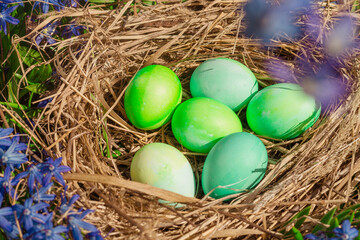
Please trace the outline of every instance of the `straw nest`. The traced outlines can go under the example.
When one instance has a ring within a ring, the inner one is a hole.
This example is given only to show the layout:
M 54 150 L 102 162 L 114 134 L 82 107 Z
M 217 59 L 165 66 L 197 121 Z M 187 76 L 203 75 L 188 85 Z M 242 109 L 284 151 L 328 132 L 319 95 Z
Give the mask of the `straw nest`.
M 189 81 L 192 71 L 204 60 L 220 56 L 233 58 L 247 65 L 257 76 L 262 87 L 273 83 L 264 70 L 264 62 L 280 55 L 285 56 L 290 66 L 297 53 L 304 47 L 307 39 L 294 43 L 273 43 L 276 48 L 263 49 L 258 42 L 242 37 L 238 34 L 244 30 L 243 13 L 238 7 L 245 4 L 244 0 L 194 1 L 183 2 L 171 0 L 151 6 L 131 2 L 124 3 L 112 10 L 102 10 L 99 6 L 82 9 L 70 9 L 48 16 L 34 31 L 61 17 L 74 17 L 77 21 L 86 25 L 91 31 L 82 36 L 59 42 L 56 46 L 59 52 L 52 60 L 60 77 L 57 81 L 56 90 L 44 97 L 53 98 L 36 122 L 38 128 L 30 134 L 49 152 L 56 157 L 62 156 L 65 164 L 73 168 L 71 173 L 65 175 L 72 191 L 81 195 L 80 206 L 96 210 L 87 220 L 96 225 L 110 239 L 200 239 L 221 238 L 228 239 L 242 236 L 246 238 L 283 238 L 279 231 L 284 229 L 284 223 L 306 206 L 311 205 L 311 218 L 307 217 L 305 226 L 315 225 L 320 216 L 336 205 L 353 203 L 359 198 L 353 191 L 359 179 L 360 167 L 358 144 L 360 133 L 359 123 L 360 93 L 357 81 L 357 61 L 353 59 L 347 63 L 348 68 L 343 70 L 343 76 L 350 84 L 351 94 L 329 114 L 325 115 L 308 131 L 300 137 L 287 141 L 276 141 L 262 138 L 267 148 L 271 160 L 266 176 L 254 191 L 237 195 L 231 202 L 211 199 L 199 191 L 196 199 L 188 198 L 160 189 L 130 181 L 129 170 L 132 157 L 140 147 L 153 142 L 163 142 L 174 146 L 184 152 L 191 164 L 198 182 L 200 178 L 205 155 L 190 152 L 180 146 L 173 136 L 169 123 L 156 131 L 144 131 L 134 128 L 127 119 L 123 104 L 124 92 L 132 76 L 142 67 L 152 64 L 159 64 L 171 67 L 180 78 L 183 86 L 183 100 L 190 98 Z M 331 23 L 331 16 L 347 6 L 330 4 L 323 8 L 327 23 Z M 158 199 L 188 203 L 186 207 L 177 209 L 159 203 Z

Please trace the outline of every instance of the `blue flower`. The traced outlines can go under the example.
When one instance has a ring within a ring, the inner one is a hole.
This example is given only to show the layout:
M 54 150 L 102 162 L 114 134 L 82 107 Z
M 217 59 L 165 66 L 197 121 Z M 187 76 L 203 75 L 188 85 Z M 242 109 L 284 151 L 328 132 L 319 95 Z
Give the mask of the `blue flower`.
M 38 167 L 34 164 L 30 164 L 27 169 L 27 171 L 22 172 L 17 175 L 16 174 L 15 180 L 19 180 L 28 176 L 28 181 L 27 181 L 30 192 L 33 192 L 34 188 L 36 185 L 36 183 L 41 183 L 42 181 L 43 175 Z
M 0 147 L 5 146 L 7 147 L 11 145 L 12 142 L 11 141 L 9 137 L 9 135 L 13 132 L 13 128 L 5 128 L 7 129 L 0 128 Z
M 53 184 L 52 182 L 47 185 L 43 187 L 38 191 L 33 194 L 32 193 L 32 198 L 36 201 L 38 202 L 43 201 L 51 201 L 55 199 L 56 195 L 54 194 L 47 194 L 47 192 Z
M 18 204 L 13 206 L 13 208 L 17 213 L 18 218 L 20 219 L 20 223 L 23 223 L 26 231 L 30 230 L 34 225 L 34 222 L 43 223 L 45 223 L 46 219 L 44 215 L 38 213 L 38 211 L 45 209 L 49 206 L 49 204 L 40 202 L 32 206 L 33 200 L 32 198 L 28 198 L 27 200 L 26 198 L 24 205 L 22 205 Z
M 38 103 L 37 106 L 39 108 L 45 108 L 47 104 L 51 102 L 53 99 L 54 98 L 50 98 L 46 99 Z
M 351 228 L 351 224 L 349 220 L 347 219 L 342 222 L 342 227 L 340 228 L 335 228 L 333 231 L 333 233 L 338 237 L 332 238 L 330 239 L 334 240 L 351 240 L 357 237 L 359 233 L 357 229 L 355 228 Z
M 291 0 L 283 1 L 281 5 L 277 6 L 272 6 L 268 4 L 266 0 L 252 0 L 243 8 L 246 14 L 245 18 L 247 23 L 247 27 L 245 33 L 245 35 L 263 40 L 263 42 L 267 43 L 276 36 L 284 35 L 291 38 L 297 37 L 298 33 L 300 33 L 300 28 L 295 24 L 297 19 L 296 18 L 304 9 L 310 7 L 310 0 Z
M 85 237 L 90 240 L 103 240 L 103 236 L 102 238 L 100 231 L 95 231 L 97 232 L 91 232 L 87 234 L 86 235 Z
M 3 8 L 3 6 L 1 7 L 0 12 L 0 31 L 1 29 L 3 30 L 6 35 L 7 33 L 7 23 L 13 24 L 16 25 L 19 23 L 19 20 L 15 18 L 10 15 L 18 6 L 18 5 L 7 8 Z
M 17 151 L 15 149 L 17 145 L 17 141 L 13 141 L 9 148 L 5 151 L 1 148 L 0 149 L 0 165 L 5 165 L 10 166 L 11 170 L 12 169 L 18 165 L 23 163 L 27 162 L 27 159 L 25 154 L 20 153 Z
M 13 231 L 12 230 L 12 224 L 3 216 L 6 216 L 13 215 L 13 211 L 11 207 L 5 207 L 0 209 L 0 228 L 1 228 L 9 232 Z
M 46 162 L 42 163 L 41 164 L 40 168 L 42 172 L 43 173 L 48 175 L 45 176 L 44 183 L 45 184 L 50 183 L 51 177 L 55 177 L 58 182 L 64 186 L 65 186 L 65 182 L 61 174 L 61 173 L 70 171 L 71 169 L 70 167 L 66 166 L 60 166 L 62 159 L 63 158 L 59 158 L 54 161 L 52 158 L 48 158 L 48 159 Z
M 52 219 L 53 215 L 53 213 L 51 213 L 46 216 L 46 220 L 44 224 L 37 224 L 36 227 L 37 228 L 33 233 L 29 235 L 29 239 L 35 239 L 54 240 L 62 240 L 64 239 L 60 234 L 68 231 L 67 227 L 63 226 L 59 226 L 53 227 Z
M 1 0 L 3 3 L 7 5 L 8 4 L 12 4 L 17 3 L 21 6 L 24 6 L 23 2 L 21 1 L 23 0 Z
M 34 8 L 39 7 L 37 6 L 41 7 L 43 13 L 47 13 L 49 10 L 49 5 L 53 5 L 55 9 L 60 10 L 62 7 L 63 9 L 63 4 L 58 0 L 43 0 L 39 1 L 36 1 L 33 7 Z
M 76 25 L 73 21 L 72 23 L 66 26 L 65 27 L 65 31 L 64 29 L 63 36 L 66 38 L 71 38 L 73 36 L 77 36 L 81 35 L 81 32 L 79 31 L 86 29 L 86 27 L 82 25 Z
M 85 216 L 91 212 L 93 212 L 93 210 L 85 210 L 84 212 L 80 213 L 81 212 L 71 214 L 67 217 L 68 223 L 68 227 L 69 231 L 71 231 L 73 238 L 77 240 L 82 240 L 83 238 L 80 228 L 93 232 L 94 232 L 98 231 L 96 227 L 93 225 L 82 220 Z
M 56 43 L 56 41 L 53 37 L 52 39 L 52 35 L 56 33 L 56 28 L 59 24 L 60 23 L 56 21 L 48 24 L 47 24 L 35 39 L 36 44 L 38 45 L 42 42 L 44 38 L 46 39 L 48 44 L 50 45 Z
M 77 194 L 73 195 L 68 202 L 66 195 L 66 192 L 68 188 L 68 186 L 66 186 L 64 190 L 64 192 L 61 196 L 61 200 L 60 213 L 64 215 L 64 214 L 68 214 L 72 212 L 73 212 L 71 208 L 72 208 L 72 205 L 81 197 Z
M 11 174 L 11 170 L 10 167 L 6 167 L 5 171 L 4 172 L 4 177 L 0 177 L 0 206 L 2 205 L 3 199 L 7 192 L 11 194 L 9 195 L 13 197 L 15 192 L 14 188 L 11 187 L 17 184 L 17 183 L 18 182 L 13 179 L 10 179 Z

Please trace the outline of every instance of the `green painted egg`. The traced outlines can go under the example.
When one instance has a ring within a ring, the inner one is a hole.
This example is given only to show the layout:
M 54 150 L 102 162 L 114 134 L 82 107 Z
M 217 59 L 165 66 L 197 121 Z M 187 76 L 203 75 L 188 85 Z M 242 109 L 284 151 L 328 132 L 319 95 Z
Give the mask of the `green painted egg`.
M 185 148 L 195 152 L 208 153 L 215 143 L 225 136 L 235 132 L 242 132 L 242 126 L 240 120 L 234 112 L 227 106 L 215 100 L 208 98 L 199 97 L 197 98 L 192 98 L 180 104 L 174 113 L 172 120 L 172 130 L 175 137 Z
M 223 138 L 212 148 L 205 161 L 202 174 L 202 185 L 205 195 L 215 188 L 215 190 L 209 195 L 214 198 L 221 198 L 233 194 L 242 192 L 246 190 L 253 189 L 261 180 L 265 174 L 268 162 L 268 157 L 266 149 L 264 145 L 258 137 L 249 133 L 243 132 L 234 133 Z
M 180 81 L 174 72 L 170 69 L 164 66 L 158 65 L 152 65 L 141 69 L 133 78 L 125 93 L 124 99 L 125 111 L 131 123 L 138 128 L 146 130 L 156 129 L 160 127 L 170 120 L 171 116 L 177 105 L 181 102 L 182 94 L 182 89 Z
M 248 103 L 254 93 L 258 92 L 258 83 L 253 73 L 246 66 L 239 62 L 231 59 L 223 58 L 217 58 L 205 61 L 196 68 L 191 77 L 190 86 L 191 93 L 193 97 L 208 97 L 220 101 L 235 111 L 238 111 Z
M 321 108 L 320 104 L 311 96 L 305 93 L 299 85 L 288 83 L 280 83 L 265 88 L 257 93 L 251 100 L 247 108 L 246 117 L 250 128 L 257 134 L 277 139 L 291 139 L 297 137 L 314 124 L 320 116 Z
M 185 196 L 194 197 L 195 193 L 195 178 L 190 164 L 184 155 L 178 150 L 176 148 L 164 143 L 153 143 L 146 145 L 136 152 L 130 166 L 130 172 L 132 180 L 174 192 Z

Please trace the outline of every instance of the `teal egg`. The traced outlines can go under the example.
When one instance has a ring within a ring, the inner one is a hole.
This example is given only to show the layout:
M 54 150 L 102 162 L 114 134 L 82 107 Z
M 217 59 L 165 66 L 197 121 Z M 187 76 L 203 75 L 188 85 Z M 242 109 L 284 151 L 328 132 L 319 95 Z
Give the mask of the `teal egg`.
M 311 96 L 305 93 L 300 85 L 288 83 L 280 83 L 265 88 L 257 93 L 251 100 L 247 108 L 246 116 L 249 126 L 256 134 L 277 139 L 291 139 L 300 135 L 315 123 L 320 116 L 321 108 L 320 104 Z
M 176 148 L 164 143 L 152 143 L 142 147 L 141 149 L 137 151 L 132 160 L 130 168 L 130 174 L 132 180 L 174 192 L 189 197 L 194 197 L 195 193 L 195 180 L 191 165 L 183 154 L 178 150 Z
M 255 76 L 249 68 L 237 61 L 225 58 L 217 58 L 205 61 L 196 68 L 191 77 L 190 86 L 191 93 L 193 97 L 208 97 L 220 101 L 229 107 L 234 111 L 238 111 L 248 103 L 252 95 L 258 91 L 258 83 Z
M 182 86 L 176 74 L 170 69 L 164 66 L 158 65 L 151 65 L 141 69 L 134 77 L 126 90 L 124 98 L 124 105 L 126 114 L 132 124 L 138 128 L 146 130 L 152 130 L 160 127 L 169 121 L 177 105 L 181 102 L 182 94 Z
M 232 133 L 242 131 L 242 126 L 240 120 L 234 112 L 227 106 L 213 99 L 199 97 L 197 98 L 192 98 L 180 104 L 174 113 L 171 124 L 173 133 L 176 139 L 186 148 L 195 152 L 208 153 L 218 140 Z
M 268 157 L 266 149 L 264 145 L 258 137 L 249 133 L 243 132 L 234 133 L 223 138 L 213 147 L 206 158 L 203 169 L 202 176 L 202 185 L 205 195 L 215 188 L 217 188 L 209 195 L 214 198 L 221 198 L 233 194 L 242 192 L 246 190 L 253 189 L 261 180 L 265 174 L 268 162 Z

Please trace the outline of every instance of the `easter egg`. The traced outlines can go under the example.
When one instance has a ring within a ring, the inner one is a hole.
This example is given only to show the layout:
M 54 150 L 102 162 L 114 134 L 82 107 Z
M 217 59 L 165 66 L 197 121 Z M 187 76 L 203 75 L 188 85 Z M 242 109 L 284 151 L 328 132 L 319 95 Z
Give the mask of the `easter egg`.
M 257 134 L 277 139 L 291 139 L 297 137 L 314 124 L 320 116 L 321 108 L 320 104 L 311 96 L 305 93 L 300 85 L 289 83 L 280 83 L 265 88 L 257 93 L 251 100 L 247 108 L 246 117 L 250 128 Z
M 140 70 L 134 77 L 126 90 L 124 98 L 125 111 L 128 118 L 133 125 L 140 129 L 149 130 L 155 129 L 160 127 L 170 120 L 171 116 L 177 105 L 181 102 L 182 94 L 182 89 L 180 81 L 174 72 L 170 69 L 164 66 L 158 65 L 150 65 Z
M 249 133 L 243 132 L 238 132 L 227 136 L 220 140 L 211 150 L 206 158 L 203 169 L 202 176 L 202 185 L 205 195 L 215 188 L 217 188 L 209 195 L 214 198 L 221 198 L 233 194 L 242 192 L 253 188 L 260 182 L 264 175 L 268 164 L 268 158 L 266 148 L 259 138 Z
M 178 150 L 176 148 L 164 143 L 152 143 L 142 147 L 141 149 L 137 151 L 132 160 L 130 168 L 131 179 L 135 181 L 147 184 L 156 187 L 171 191 L 189 197 L 194 197 L 195 193 L 195 178 L 190 164 L 184 155 Z
M 229 107 L 215 100 L 208 98 L 199 97 L 197 98 L 192 98 L 180 104 L 174 113 L 172 120 L 172 130 L 175 137 L 185 148 L 195 152 L 208 153 L 215 144 L 218 141 L 223 137 L 235 132 L 242 132 L 242 125 L 239 118 L 237 116 Z
M 239 110 L 247 104 L 254 93 L 258 92 L 258 83 L 254 74 L 246 66 L 239 62 L 231 59 L 223 58 L 217 58 L 205 61 L 196 68 L 191 77 L 190 86 L 191 93 L 193 97 L 208 97 L 220 101 L 235 111 Z

